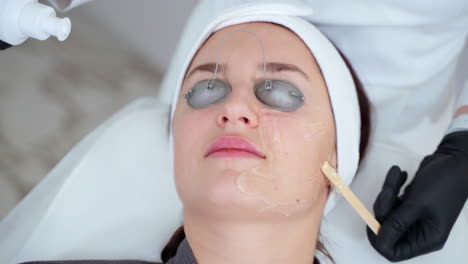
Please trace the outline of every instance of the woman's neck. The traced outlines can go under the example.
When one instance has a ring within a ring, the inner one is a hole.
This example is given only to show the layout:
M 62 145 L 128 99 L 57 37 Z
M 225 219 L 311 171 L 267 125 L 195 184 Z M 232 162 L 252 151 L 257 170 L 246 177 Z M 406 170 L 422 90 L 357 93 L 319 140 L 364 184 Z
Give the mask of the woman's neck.
M 313 263 L 314 256 L 321 218 L 321 215 L 317 216 L 311 215 L 307 217 L 296 218 L 292 216 L 287 218 L 268 223 L 247 221 L 243 223 L 238 222 L 234 223 L 219 219 L 212 221 L 198 215 L 185 212 L 184 217 L 184 227 L 187 239 L 199 264 L 216 264 L 220 263 L 231 264 L 240 264 L 251 263 L 264 264 L 284 263 L 307 264 Z

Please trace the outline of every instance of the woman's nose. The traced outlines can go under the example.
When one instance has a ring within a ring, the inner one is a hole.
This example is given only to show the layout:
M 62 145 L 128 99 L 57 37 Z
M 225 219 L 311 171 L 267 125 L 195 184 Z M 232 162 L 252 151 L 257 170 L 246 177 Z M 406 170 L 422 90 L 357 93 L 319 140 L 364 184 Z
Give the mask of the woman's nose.
M 218 126 L 223 128 L 227 126 L 242 126 L 252 128 L 256 128 L 258 124 L 258 119 L 257 114 L 249 105 L 247 98 L 227 98 L 229 99 L 220 105 L 221 109 L 217 116 L 217 122 Z

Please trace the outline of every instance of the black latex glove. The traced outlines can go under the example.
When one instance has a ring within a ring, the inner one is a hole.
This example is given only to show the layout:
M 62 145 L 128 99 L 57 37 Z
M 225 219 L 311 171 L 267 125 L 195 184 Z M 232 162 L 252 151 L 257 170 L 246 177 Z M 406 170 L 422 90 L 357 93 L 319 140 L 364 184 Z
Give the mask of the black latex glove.
M 11 47 L 13 46 L 0 40 L 0 50 L 3 50 Z
M 407 173 L 401 171 L 399 167 L 394 166 L 389 170 L 383 187 L 374 204 L 374 210 L 376 218 L 382 225 L 377 236 L 367 227 L 367 234 L 372 246 L 384 257 L 393 262 L 405 260 L 424 254 L 441 249 L 444 245 L 454 224 L 462 209 L 468 197 L 468 131 L 452 133 L 444 137 L 434 154 L 428 156 L 424 158 L 413 180 L 405 190 L 402 196 L 398 197 L 399 192 L 407 177 Z

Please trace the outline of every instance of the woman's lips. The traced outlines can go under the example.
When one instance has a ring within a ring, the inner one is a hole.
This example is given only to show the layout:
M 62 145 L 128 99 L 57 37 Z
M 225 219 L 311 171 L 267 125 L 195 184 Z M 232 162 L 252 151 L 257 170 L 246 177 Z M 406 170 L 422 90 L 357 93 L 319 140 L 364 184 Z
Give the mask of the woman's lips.
M 216 140 L 211 144 L 206 153 L 204 157 L 217 158 L 260 158 L 265 159 L 265 155 L 246 140 L 240 137 L 230 136 L 225 136 Z

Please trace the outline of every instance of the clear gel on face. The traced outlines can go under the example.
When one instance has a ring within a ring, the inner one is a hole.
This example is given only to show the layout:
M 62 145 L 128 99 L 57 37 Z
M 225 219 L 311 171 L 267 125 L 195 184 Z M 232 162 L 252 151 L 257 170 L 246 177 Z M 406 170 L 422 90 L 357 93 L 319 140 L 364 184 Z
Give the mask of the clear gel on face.
M 275 212 L 288 216 L 314 206 L 321 190 L 325 189 L 326 182 L 320 171 L 319 167 L 323 158 L 318 155 L 304 155 L 308 153 L 318 153 L 328 147 L 322 143 L 327 136 L 327 125 L 322 122 L 315 122 L 311 123 L 291 115 L 268 109 L 262 109 L 259 114 L 259 131 L 262 150 L 266 152 L 267 159 L 264 165 L 249 168 L 240 173 L 237 180 L 237 186 L 241 192 L 255 199 L 261 199 L 265 205 L 258 212 Z M 297 138 L 299 142 L 304 142 L 303 147 L 313 150 L 302 152 L 300 146 L 296 145 L 291 148 L 287 148 L 292 145 L 291 138 Z

